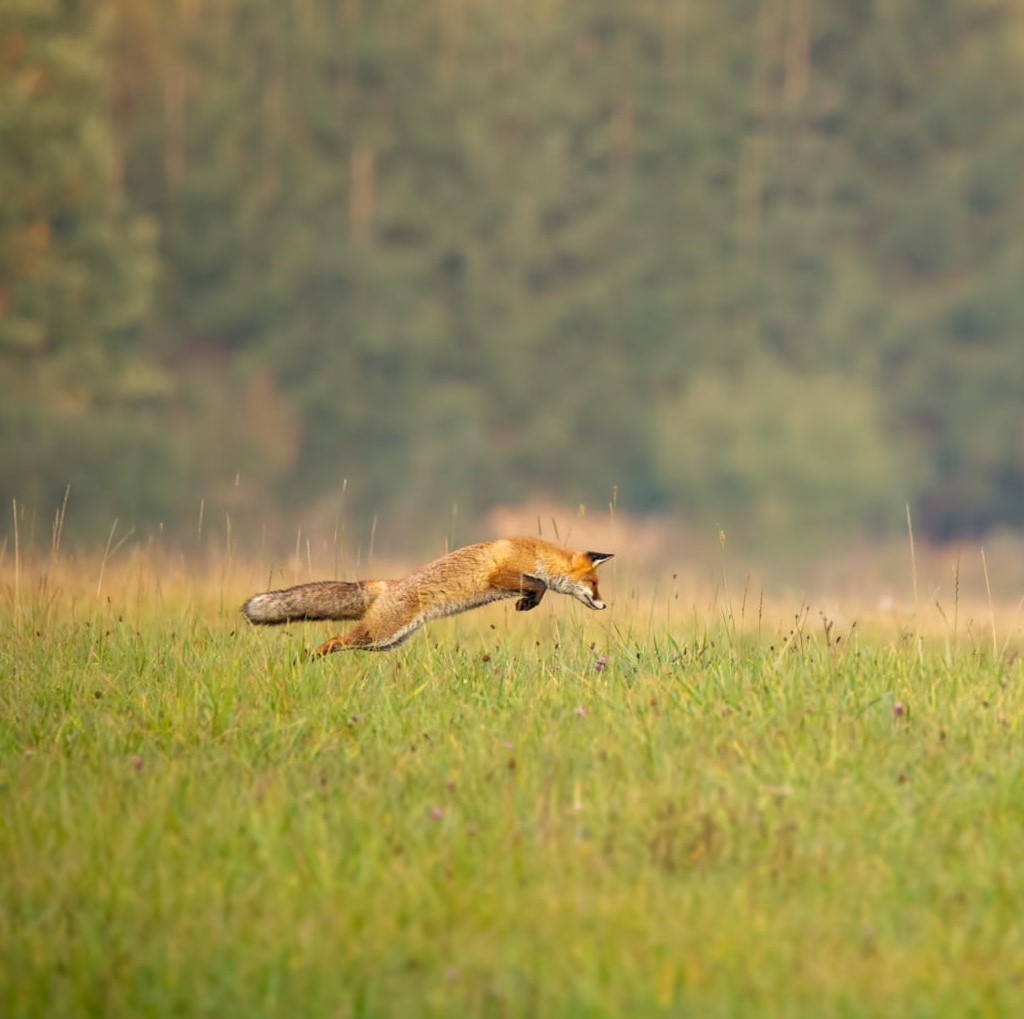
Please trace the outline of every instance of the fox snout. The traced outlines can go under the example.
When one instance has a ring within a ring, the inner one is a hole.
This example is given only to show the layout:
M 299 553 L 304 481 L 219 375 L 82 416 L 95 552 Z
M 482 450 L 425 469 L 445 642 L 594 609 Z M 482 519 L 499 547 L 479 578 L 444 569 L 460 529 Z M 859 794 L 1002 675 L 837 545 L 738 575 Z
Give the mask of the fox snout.
M 588 607 L 595 610 L 602 610 L 606 608 L 606 604 L 602 601 L 599 595 L 596 583 L 584 582 L 578 584 L 574 593 L 578 600 L 579 600 Z

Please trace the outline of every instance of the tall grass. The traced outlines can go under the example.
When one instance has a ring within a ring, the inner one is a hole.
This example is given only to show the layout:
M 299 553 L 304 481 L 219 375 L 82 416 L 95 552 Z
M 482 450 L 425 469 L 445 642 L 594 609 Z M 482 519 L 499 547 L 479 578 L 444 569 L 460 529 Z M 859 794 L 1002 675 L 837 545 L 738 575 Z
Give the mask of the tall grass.
M 500 606 L 434 625 L 397 652 L 304 660 L 304 649 L 327 635 L 322 625 L 262 631 L 241 626 L 235 605 L 268 574 L 234 562 L 199 571 L 182 560 L 136 549 L 97 563 L 58 555 L 4 569 L 0 623 L 0 1010 L 4 1016 L 845 1015 L 1012 1014 L 1024 979 L 1024 892 L 1018 871 L 1024 836 L 1023 678 L 1016 608 L 977 615 L 954 594 L 925 627 L 920 610 L 868 620 L 798 602 L 784 607 L 741 585 L 699 591 L 677 582 L 653 593 L 617 564 L 604 583 L 613 608 L 600 615 L 553 596 L 527 617 Z

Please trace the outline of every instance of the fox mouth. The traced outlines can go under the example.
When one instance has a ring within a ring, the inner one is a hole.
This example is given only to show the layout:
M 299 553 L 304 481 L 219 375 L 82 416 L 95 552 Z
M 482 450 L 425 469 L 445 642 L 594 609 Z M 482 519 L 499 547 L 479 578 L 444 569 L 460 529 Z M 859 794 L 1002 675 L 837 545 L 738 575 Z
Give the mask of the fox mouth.
M 591 609 L 598 610 L 603 610 L 606 608 L 606 604 L 602 601 L 588 594 L 585 594 L 585 602 Z

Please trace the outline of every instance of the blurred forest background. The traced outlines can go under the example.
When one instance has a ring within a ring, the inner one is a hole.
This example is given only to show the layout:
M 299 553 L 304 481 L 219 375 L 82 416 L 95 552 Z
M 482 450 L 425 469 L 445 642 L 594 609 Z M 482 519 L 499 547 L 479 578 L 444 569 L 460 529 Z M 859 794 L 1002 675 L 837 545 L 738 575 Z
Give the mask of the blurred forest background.
M 533 498 L 606 507 L 614 491 L 628 510 L 766 536 L 888 534 L 903 528 L 908 502 L 919 534 L 938 540 L 1024 526 L 1024 3 L 1018 0 L 66 0 L 4 0 L 0 7 L 0 498 L 49 520 L 70 486 L 69 532 L 102 543 L 114 518 L 137 530 L 194 528 L 199 501 L 245 525 L 283 529 L 344 503 L 347 515 L 436 532 L 457 508 L 462 520 Z

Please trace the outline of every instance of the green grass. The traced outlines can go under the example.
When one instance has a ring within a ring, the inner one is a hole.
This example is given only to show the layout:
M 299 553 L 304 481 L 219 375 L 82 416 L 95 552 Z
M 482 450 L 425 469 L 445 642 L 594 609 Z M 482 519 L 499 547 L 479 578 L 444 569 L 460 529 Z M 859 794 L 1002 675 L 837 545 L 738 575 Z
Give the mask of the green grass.
M 232 607 L 85 596 L 69 600 L 22 579 L 16 605 L 8 592 L 0 625 L 0 1010 L 4 1016 L 282 1016 L 1007 1015 L 1024 996 L 1024 667 L 984 636 L 973 642 L 857 635 L 858 630 L 739 633 L 728 614 L 658 622 L 616 609 L 599 617 L 553 597 L 527 618 L 500 607 L 436 625 L 398 651 L 302 662 L 300 651 L 329 633 L 322 626 L 263 631 L 239 627 Z

